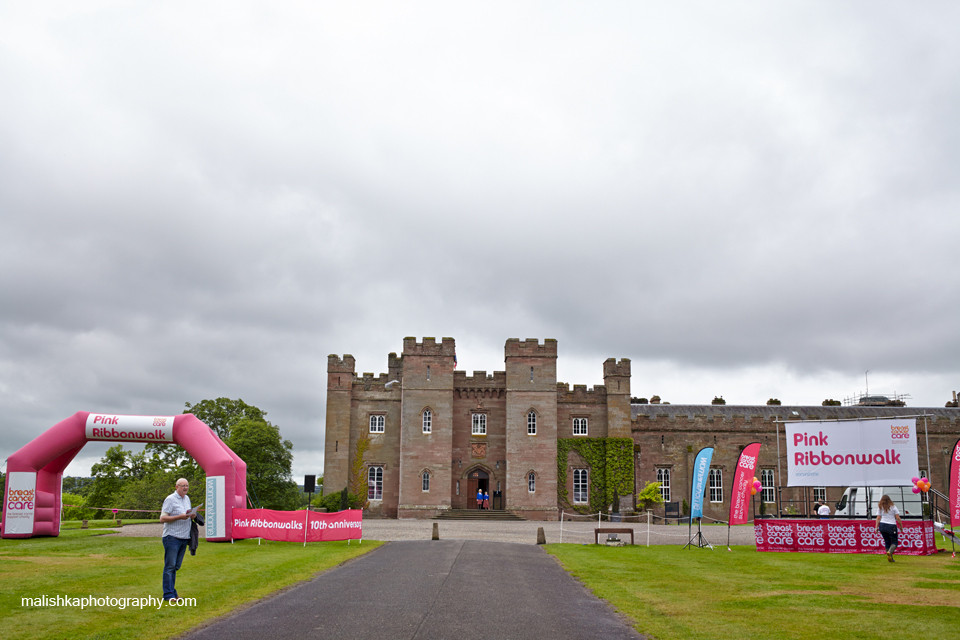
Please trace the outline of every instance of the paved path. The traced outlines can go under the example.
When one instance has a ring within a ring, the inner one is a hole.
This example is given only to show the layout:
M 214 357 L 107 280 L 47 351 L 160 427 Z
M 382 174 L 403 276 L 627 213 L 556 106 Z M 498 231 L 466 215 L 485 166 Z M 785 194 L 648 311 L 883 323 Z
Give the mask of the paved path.
M 543 526 L 547 543 L 567 543 L 586 544 L 592 541 L 594 528 L 598 526 L 595 521 L 561 523 L 554 521 L 524 521 L 520 522 L 498 521 L 484 522 L 441 520 L 438 523 L 441 540 L 476 540 L 536 544 L 537 529 Z M 431 540 L 433 520 L 368 519 L 363 520 L 363 539 L 386 541 Z M 688 525 L 650 525 L 649 530 L 649 544 L 654 545 L 684 545 L 689 541 Z M 125 525 L 118 534 L 125 536 L 160 537 L 161 528 L 159 524 Z M 725 546 L 727 541 L 727 526 L 702 526 L 704 539 L 716 547 Z M 739 526 L 731 529 L 731 545 L 755 545 L 753 526 Z M 604 522 L 603 526 L 628 527 L 634 529 L 636 545 L 646 545 L 648 525 L 644 522 L 610 523 Z
M 556 640 L 594 638 L 614 640 L 642 638 L 609 607 L 567 574 L 553 558 L 536 545 L 459 540 L 390 542 L 379 549 L 322 574 L 311 580 L 184 637 L 190 640 L 229 640 L 327 638 L 341 640 L 378 638 L 411 639 Z

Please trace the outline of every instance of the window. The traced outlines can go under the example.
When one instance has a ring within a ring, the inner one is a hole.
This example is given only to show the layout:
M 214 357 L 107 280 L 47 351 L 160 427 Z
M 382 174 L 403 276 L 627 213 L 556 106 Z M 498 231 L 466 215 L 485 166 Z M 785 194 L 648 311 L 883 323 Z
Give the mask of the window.
M 370 433 L 384 433 L 385 427 L 385 415 L 371 415 L 369 421 L 369 429 Z
M 528 475 L 528 492 L 534 493 L 536 488 L 536 478 L 534 472 L 530 472 Z
M 423 410 L 422 417 L 422 433 L 428 434 L 432 432 L 432 411 L 428 408 Z
M 763 487 L 761 493 L 761 501 L 767 503 L 772 503 L 776 502 L 776 490 L 775 486 L 774 473 L 773 469 L 762 469 L 760 480 Z
M 371 466 L 368 470 L 368 500 L 382 500 L 383 480 L 383 466 Z
M 657 480 L 660 484 L 660 494 L 665 503 L 670 501 L 670 468 L 657 468 Z
M 474 413 L 472 416 L 472 435 L 486 435 L 486 415 L 481 413 Z
M 574 496 L 573 500 L 574 504 L 584 504 L 588 503 L 588 469 L 575 469 L 573 475 L 573 492 Z
M 528 435 L 536 435 L 537 431 L 537 417 L 535 412 L 532 409 L 527 415 L 527 431 Z
M 533 382 L 534 380 L 534 368 L 532 365 L 530 368 L 530 382 Z
M 573 436 L 588 436 L 588 419 L 584 417 L 585 418 L 573 418 Z
M 430 488 L 430 473 L 427 469 L 422 474 L 422 492 L 429 492 Z
M 429 381 L 431 378 L 431 367 L 428 365 L 426 368 L 426 379 Z
M 813 487 L 813 498 L 815 502 L 823 503 L 826 502 L 826 491 L 825 487 Z
M 722 477 L 722 470 L 718 468 L 710 468 L 709 473 L 709 498 L 711 503 L 719 503 L 723 502 Z

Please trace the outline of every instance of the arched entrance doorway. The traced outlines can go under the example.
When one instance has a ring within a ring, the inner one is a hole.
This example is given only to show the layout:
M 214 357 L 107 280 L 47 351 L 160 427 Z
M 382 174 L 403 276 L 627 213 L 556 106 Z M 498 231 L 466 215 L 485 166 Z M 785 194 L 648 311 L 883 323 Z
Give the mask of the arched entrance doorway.
M 467 487 L 466 502 L 467 508 L 477 508 L 476 501 L 476 497 L 479 490 L 491 494 L 490 487 L 489 473 L 481 467 L 478 466 L 468 471 L 467 476 Z
M 226 541 L 232 539 L 232 508 L 245 506 L 246 498 L 246 464 L 205 424 L 192 414 L 169 416 L 135 416 L 78 412 L 49 429 L 8 458 L 3 508 L 2 538 L 22 538 L 59 535 L 63 470 L 88 441 L 141 442 L 173 443 L 181 445 L 206 472 L 206 491 L 195 503 L 205 503 L 207 541 Z

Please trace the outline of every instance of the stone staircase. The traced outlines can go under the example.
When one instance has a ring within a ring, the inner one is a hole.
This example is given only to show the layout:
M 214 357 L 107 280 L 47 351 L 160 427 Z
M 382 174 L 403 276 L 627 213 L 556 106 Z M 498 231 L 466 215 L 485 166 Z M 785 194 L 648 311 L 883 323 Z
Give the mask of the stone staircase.
M 509 511 L 503 510 L 456 509 L 451 509 L 442 511 L 433 519 L 440 520 L 461 520 L 484 521 L 524 521 L 524 519 L 518 515 Z

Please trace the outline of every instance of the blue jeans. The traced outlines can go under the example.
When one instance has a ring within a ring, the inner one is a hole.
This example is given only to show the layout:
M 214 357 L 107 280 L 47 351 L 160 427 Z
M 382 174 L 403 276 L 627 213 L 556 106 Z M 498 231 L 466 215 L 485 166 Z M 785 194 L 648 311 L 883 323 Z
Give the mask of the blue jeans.
M 181 566 L 184 555 L 189 543 L 189 539 L 182 539 L 171 536 L 163 536 L 162 541 L 164 548 L 164 566 L 162 579 L 163 595 L 164 600 L 178 597 L 175 586 L 176 573 Z

